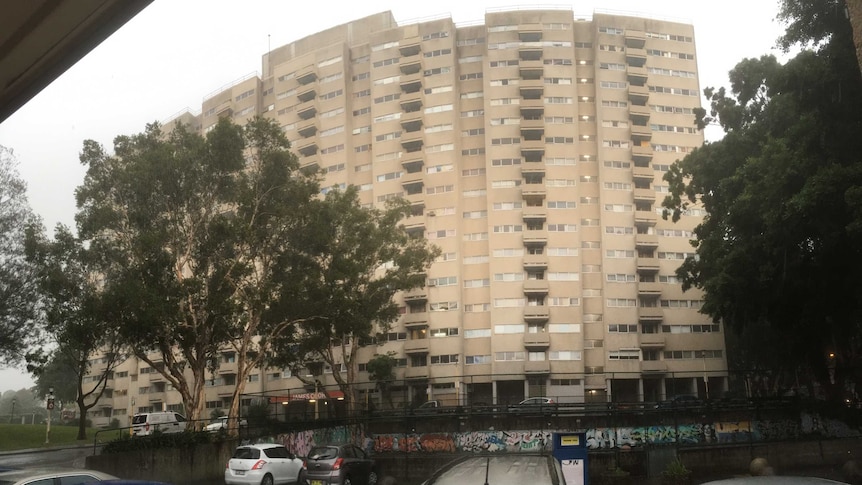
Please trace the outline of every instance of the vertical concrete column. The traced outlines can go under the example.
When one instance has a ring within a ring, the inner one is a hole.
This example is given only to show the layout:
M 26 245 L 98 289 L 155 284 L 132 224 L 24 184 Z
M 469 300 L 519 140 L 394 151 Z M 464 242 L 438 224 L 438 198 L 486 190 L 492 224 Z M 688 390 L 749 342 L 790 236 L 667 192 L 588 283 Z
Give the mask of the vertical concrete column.
M 664 377 L 660 378 L 660 383 L 659 388 L 660 392 L 659 401 L 663 401 L 667 400 L 666 379 L 667 378 Z
M 524 394 L 525 398 L 527 398 L 531 397 L 529 391 L 529 381 L 528 379 L 524 379 L 523 384 L 524 382 Z
M 605 379 L 606 383 L 606 402 L 613 402 L 612 387 L 612 383 L 613 379 L 611 378 L 607 378 Z
M 643 403 L 644 399 L 644 384 L 643 379 L 642 377 L 638 379 L 638 401 Z
M 496 405 L 497 403 L 498 405 L 498 397 L 497 382 L 496 380 L 492 380 L 492 404 Z

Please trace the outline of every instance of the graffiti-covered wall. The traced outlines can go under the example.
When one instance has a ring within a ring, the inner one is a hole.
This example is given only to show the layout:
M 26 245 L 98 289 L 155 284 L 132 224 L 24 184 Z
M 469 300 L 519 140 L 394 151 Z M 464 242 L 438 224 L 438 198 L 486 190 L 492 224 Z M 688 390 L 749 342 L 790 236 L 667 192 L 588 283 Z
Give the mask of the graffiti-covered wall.
M 356 426 L 303 431 L 280 435 L 276 440 L 298 455 L 306 456 L 310 448 L 318 444 L 352 442 L 369 452 L 379 453 L 394 452 L 450 453 L 463 452 L 512 452 L 549 450 L 553 431 L 585 431 L 588 449 L 596 450 L 668 444 L 715 444 L 791 440 L 813 435 L 834 438 L 861 437 L 860 431 L 838 421 L 803 413 L 799 419 L 760 420 L 633 427 L 612 427 L 587 429 L 480 431 L 441 433 L 384 433 L 367 435 L 362 427 Z

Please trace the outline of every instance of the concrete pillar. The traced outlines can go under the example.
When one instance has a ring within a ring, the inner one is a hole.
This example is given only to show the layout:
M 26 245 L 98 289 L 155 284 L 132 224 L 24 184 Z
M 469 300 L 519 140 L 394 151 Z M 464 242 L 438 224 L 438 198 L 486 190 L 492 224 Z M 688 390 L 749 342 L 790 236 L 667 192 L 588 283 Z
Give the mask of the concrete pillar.
M 529 386 L 529 381 L 528 379 L 524 379 L 523 383 L 524 387 L 524 394 L 525 398 L 533 397 L 531 395 L 530 397 Z
M 666 380 L 667 379 L 663 377 L 661 378 L 660 379 L 660 386 L 659 384 L 660 393 L 659 400 L 662 401 L 668 400 L 667 399 Z
M 612 383 L 613 379 L 611 378 L 606 378 L 606 402 L 613 402 L 612 387 Z
M 642 377 L 638 379 L 638 401 L 643 403 L 644 399 L 644 384 L 643 379 Z
M 496 380 L 492 380 L 492 404 L 496 405 L 497 403 L 498 405 L 498 397 L 497 382 Z

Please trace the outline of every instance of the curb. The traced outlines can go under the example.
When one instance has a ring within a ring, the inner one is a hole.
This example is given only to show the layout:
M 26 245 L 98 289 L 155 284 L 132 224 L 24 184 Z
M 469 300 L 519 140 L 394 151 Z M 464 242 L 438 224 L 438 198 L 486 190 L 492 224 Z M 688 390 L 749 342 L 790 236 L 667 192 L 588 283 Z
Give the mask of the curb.
M 89 443 L 87 444 L 66 445 L 60 446 L 53 446 L 45 448 L 37 448 L 23 449 L 4 451 L 0 451 L 0 457 L 5 456 L 9 456 L 23 454 L 27 454 L 48 452 L 75 449 L 81 449 L 85 448 L 92 449 L 94 444 Z

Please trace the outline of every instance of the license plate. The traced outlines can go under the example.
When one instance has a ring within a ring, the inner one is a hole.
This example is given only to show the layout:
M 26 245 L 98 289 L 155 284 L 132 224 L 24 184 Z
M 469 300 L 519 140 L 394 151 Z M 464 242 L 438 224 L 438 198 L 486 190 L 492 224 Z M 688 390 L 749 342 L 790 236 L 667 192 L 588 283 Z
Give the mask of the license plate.
M 323 485 L 323 481 L 321 480 L 312 480 L 310 481 L 311 485 Z
M 245 471 L 243 470 L 235 470 L 235 474 L 239 476 L 241 476 L 245 475 Z

